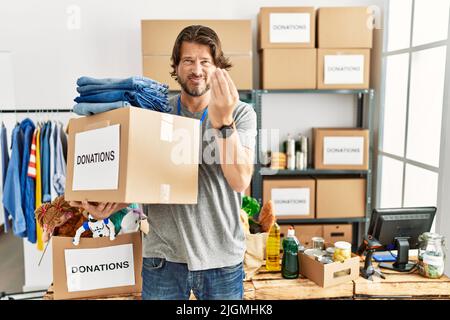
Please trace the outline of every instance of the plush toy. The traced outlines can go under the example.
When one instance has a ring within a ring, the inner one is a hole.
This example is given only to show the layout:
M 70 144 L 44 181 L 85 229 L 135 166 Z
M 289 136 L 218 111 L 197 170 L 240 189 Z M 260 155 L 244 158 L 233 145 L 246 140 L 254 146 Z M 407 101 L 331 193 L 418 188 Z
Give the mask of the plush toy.
M 75 235 L 76 231 L 87 219 L 82 213 L 82 209 L 70 206 L 69 203 L 64 200 L 64 196 L 59 196 L 51 202 L 43 204 L 38 208 L 35 211 L 36 220 L 43 230 L 42 240 L 47 243 L 52 235 L 73 237 Z
M 123 218 L 121 222 L 121 228 L 119 234 L 123 234 L 136 232 L 139 231 L 141 221 L 146 220 L 147 218 L 144 213 L 140 209 L 136 208 L 132 209 L 130 209 L 126 215 Z
M 75 236 L 73 239 L 73 244 L 78 246 L 82 233 L 87 230 L 91 230 L 94 238 L 110 236 L 109 237 L 111 241 L 115 239 L 115 228 L 113 223 L 108 218 L 101 220 L 95 219 L 92 215 L 88 214 L 88 221 L 83 224 L 76 232 Z

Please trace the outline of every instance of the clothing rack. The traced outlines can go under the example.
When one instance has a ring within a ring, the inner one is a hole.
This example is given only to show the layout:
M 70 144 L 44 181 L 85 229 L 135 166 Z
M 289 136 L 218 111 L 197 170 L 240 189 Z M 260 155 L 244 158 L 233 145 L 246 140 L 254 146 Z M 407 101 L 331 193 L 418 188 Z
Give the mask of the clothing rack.
M 0 108 L 0 113 L 61 113 L 59 112 L 64 113 L 69 112 L 67 113 L 73 112 L 73 109 L 34 109 L 36 108 L 30 109 L 23 109 L 15 110 L 11 109 L 3 110 Z

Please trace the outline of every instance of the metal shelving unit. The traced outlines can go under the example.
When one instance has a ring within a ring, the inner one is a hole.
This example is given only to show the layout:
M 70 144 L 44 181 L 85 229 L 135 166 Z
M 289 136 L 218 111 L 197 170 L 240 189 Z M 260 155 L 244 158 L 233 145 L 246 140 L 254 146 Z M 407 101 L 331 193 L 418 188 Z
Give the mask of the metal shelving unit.
M 288 179 L 294 177 L 303 177 L 307 176 L 311 177 L 324 176 L 353 177 L 366 177 L 366 212 L 365 217 L 359 218 L 314 219 L 283 219 L 283 224 L 314 224 L 353 223 L 353 244 L 359 244 L 363 235 L 367 230 L 372 208 L 372 168 L 373 146 L 373 123 L 374 101 L 374 89 L 366 89 L 364 90 L 253 90 L 252 95 L 253 106 L 257 115 L 257 123 L 258 133 L 262 126 L 262 96 L 266 94 L 340 94 L 355 95 L 357 112 L 356 123 L 356 128 L 364 128 L 364 108 L 368 107 L 367 122 L 367 128 L 369 131 L 369 149 L 368 170 L 318 170 L 311 168 L 304 170 L 273 170 L 269 168 L 262 167 L 259 160 L 262 159 L 261 146 L 261 142 L 258 135 L 256 150 L 257 160 L 255 165 L 255 169 L 252 181 L 252 196 L 262 202 L 262 186 L 263 178 L 268 179 L 271 177 L 284 177 Z

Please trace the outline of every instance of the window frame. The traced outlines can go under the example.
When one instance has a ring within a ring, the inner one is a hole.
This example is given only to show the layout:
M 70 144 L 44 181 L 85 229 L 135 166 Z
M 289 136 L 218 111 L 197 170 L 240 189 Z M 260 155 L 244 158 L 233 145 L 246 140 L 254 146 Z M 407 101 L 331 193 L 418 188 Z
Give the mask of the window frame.
M 401 202 L 401 206 L 404 207 L 405 199 L 406 163 L 438 174 L 438 186 L 437 203 L 439 208 L 443 197 L 442 190 L 442 179 L 444 178 L 445 154 L 446 133 L 450 131 L 450 116 L 448 113 L 450 95 L 449 91 L 450 73 L 450 23 L 446 40 L 437 41 L 429 43 L 423 45 L 413 46 L 414 14 L 416 0 L 412 0 L 409 48 L 388 51 L 389 4 L 391 0 L 386 0 L 383 39 L 383 48 L 381 56 L 382 60 L 382 72 L 380 88 L 380 107 L 378 137 L 379 144 L 377 148 L 377 162 L 376 207 L 380 207 L 381 201 L 381 197 L 382 157 L 386 157 L 400 161 L 403 165 Z M 413 53 L 442 46 L 446 46 L 446 58 L 443 100 L 440 149 L 439 168 L 407 158 L 410 102 L 411 72 Z M 385 111 L 387 58 L 396 55 L 404 54 L 408 53 L 408 72 L 405 123 L 405 135 L 403 156 L 394 155 L 383 150 L 384 119 Z M 440 221 L 440 210 L 438 210 L 438 215 L 435 221 Z M 447 171 L 450 171 L 450 165 L 448 165 Z M 449 11 L 449 23 L 450 21 L 450 9 Z M 447 161 L 450 162 L 450 157 Z

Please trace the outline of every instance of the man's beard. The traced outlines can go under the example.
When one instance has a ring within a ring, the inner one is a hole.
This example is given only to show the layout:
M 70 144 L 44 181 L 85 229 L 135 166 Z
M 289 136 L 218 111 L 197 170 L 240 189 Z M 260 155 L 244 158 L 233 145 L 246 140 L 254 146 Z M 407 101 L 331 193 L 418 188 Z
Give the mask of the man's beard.
M 210 90 L 210 85 L 208 82 L 206 85 L 203 89 L 196 87 L 194 89 L 190 89 L 187 84 L 187 82 L 189 79 L 187 81 L 183 81 L 179 76 L 177 80 L 177 81 L 185 92 L 189 95 L 193 97 L 198 97 L 203 95 L 208 91 Z

